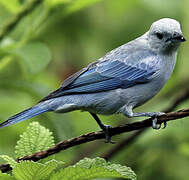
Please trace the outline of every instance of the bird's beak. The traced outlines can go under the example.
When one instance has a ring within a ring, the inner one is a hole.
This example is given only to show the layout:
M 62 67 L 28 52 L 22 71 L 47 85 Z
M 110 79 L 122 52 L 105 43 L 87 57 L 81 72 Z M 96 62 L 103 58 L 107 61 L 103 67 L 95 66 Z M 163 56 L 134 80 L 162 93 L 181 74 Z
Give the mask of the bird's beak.
M 166 40 L 167 43 L 169 41 L 174 42 L 182 42 L 186 41 L 186 40 L 183 34 L 175 34 L 174 36 Z

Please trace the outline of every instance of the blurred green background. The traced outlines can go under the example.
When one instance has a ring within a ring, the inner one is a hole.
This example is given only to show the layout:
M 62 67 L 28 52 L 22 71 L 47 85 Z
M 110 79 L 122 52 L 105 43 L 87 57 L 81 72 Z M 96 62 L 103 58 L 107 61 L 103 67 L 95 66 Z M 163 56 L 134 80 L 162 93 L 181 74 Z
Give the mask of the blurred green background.
M 15 26 L 1 39 L 0 46 L 0 121 L 2 122 L 12 115 L 21 111 L 35 104 L 43 97 L 60 86 L 61 82 L 67 77 L 77 71 L 91 62 L 96 60 L 109 51 L 141 35 L 148 30 L 152 22 L 164 17 L 174 18 L 181 23 L 184 34 L 188 40 L 189 24 L 189 0 L 147 0 L 41 0 L 28 14 L 23 16 Z M 137 173 L 139 179 L 152 180 L 188 180 L 189 158 L 189 118 L 183 120 L 171 121 L 166 129 L 157 131 L 149 129 L 142 134 L 129 146 L 118 151 L 109 161 L 129 166 Z M 61 114 L 46 113 L 35 118 L 0 130 L 0 154 L 4 154 L 13 155 L 16 142 L 31 121 L 37 121 L 42 125 L 50 129 L 55 137 L 56 142 L 71 138 L 86 133 L 99 130 L 98 126 L 89 113 L 76 111 L 71 113 Z M 179 93 L 181 93 L 188 88 L 189 72 L 189 50 L 188 52 L 189 43 L 187 42 L 180 47 L 176 67 L 173 75 L 163 90 L 152 100 L 143 106 L 137 109 L 137 111 L 161 111 L 171 105 Z M 71 164 L 85 157 L 93 157 L 102 156 L 116 145 L 105 144 L 103 140 L 99 140 L 75 147 L 59 153 L 55 157 L 63 161 L 67 164 Z M 0 38 L 6 26 L 17 18 L 19 13 L 26 8 L 30 7 L 34 0 L 0 0 Z M 101 116 L 103 122 L 114 126 L 123 124 L 129 121 L 142 120 L 141 118 L 129 120 L 121 115 L 116 115 L 112 116 Z M 131 134 L 127 133 L 112 138 L 117 144 L 128 137 Z M 189 101 L 186 101 L 178 106 L 177 109 L 185 108 L 189 107 Z

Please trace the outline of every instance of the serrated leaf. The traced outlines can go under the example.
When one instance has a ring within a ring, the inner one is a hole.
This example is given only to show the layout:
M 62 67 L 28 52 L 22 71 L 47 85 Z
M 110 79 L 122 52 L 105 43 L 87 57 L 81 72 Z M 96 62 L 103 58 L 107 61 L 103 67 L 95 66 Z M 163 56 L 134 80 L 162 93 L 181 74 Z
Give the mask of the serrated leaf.
M 10 164 L 10 165 L 13 169 L 17 163 L 13 158 L 6 155 L 0 155 L 0 159 L 1 158 L 9 164 Z
M 136 174 L 131 169 L 131 168 L 117 164 L 113 164 L 105 161 L 104 159 L 100 158 L 91 159 L 87 158 L 85 158 L 79 162 L 75 165 L 74 166 L 70 166 L 52 175 L 51 180 L 60 180 L 58 179 L 65 180 L 85 180 L 95 178 L 111 178 L 109 177 L 116 178 L 123 178 L 132 180 L 136 180 Z
M 56 161 L 57 165 L 57 169 L 55 170 L 59 170 L 65 166 L 65 162 L 61 161 L 57 161 L 55 160 L 56 156 L 55 154 L 50 156 L 49 156 L 43 159 L 41 159 L 37 162 L 44 164 L 49 162 L 50 161 Z
M 51 57 L 51 54 L 48 48 L 44 43 L 37 42 L 33 42 L 31 43 L 25 44 L 25 45 L 19 48 L 14 49 L 12 52 L 12 53 L 18 57 L 25 66 L 26 67 L 28 72 L 32 74 L 38 73 L 39 72 L 45 68 L 50 61 Z
M 45 179 L 46 180 L 50 175 L 57 167 L 58 165 L 57 161 L 53 160 L 43 164 L 31 161 L 23 161 L 18 163 L 13 170 L 13 173 L 14 175 L 17 180 L 41 180 Z
M 24 156 L 33 154 L 33 153 L 45 150 L 54 145 L 54 137 L 52 136 L 52 132 L 49 131 L 49 130 L 42 126 L 37 122 L 31 122 L 27 128 L 26 132 L 25 132 L 20 136 L 20 140 L 17 143 L 15 150 L 16 157 L 22 157 Z
M 0 170 L 0 180 L 17 180 L 15 178 L 10 175 L 6 173 L 2 173 Z

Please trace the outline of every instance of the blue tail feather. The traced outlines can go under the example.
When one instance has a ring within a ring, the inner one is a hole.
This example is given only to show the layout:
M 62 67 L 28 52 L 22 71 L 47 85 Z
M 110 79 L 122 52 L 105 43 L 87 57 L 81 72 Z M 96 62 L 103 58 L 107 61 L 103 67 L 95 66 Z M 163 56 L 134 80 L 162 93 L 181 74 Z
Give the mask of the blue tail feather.
M 32 107 L 21 112 L 11 117 L 7 120 L 4 122 L 0 124 L 0 128 L 1 128 L 17 123 L 31 118 L 40 114 L 48 111 L 48 109 L 43 107 L 41 109 L 37 104 L 36 106 Z

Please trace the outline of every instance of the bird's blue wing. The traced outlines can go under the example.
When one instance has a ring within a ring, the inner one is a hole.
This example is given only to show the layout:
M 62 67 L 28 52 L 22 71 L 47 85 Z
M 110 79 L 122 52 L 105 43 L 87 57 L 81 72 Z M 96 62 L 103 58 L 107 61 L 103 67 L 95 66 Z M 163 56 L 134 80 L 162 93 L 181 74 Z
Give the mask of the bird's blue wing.
M 119 88 L 127 88 L 137 84 L 145 83 L 150 81 L 153 76 L 158 70 L 155 65 L 149 64 L 142 62 L 137 64 L 137 66 L 126 64 L 125 62 L 117 60 L 113 60 L 115 61 L 107 61 L 101 62 L 92 67 L 87 69 L 83 72 L 74 80 L 69 84 L 67 86 L 63 86 L 54 92 L 47 96 L 45 100 L 48 99 L 66 95 L 74 94 L 93 93 L 102 92 Z
M 116 60 L 118 61 L 113 61 L 107 62 L 85 72 L 64 90 L 63 94 L 72 93 L 89 93 L 106 91 L 111 90 L 118 88 L 127 88 L 132 86 L 138 83 L 144 83 L 149 81 L 151 77 L 156 71 L 151 67 L 145 67 L 144 69 L 125 64 L 126 63 Z M 145 66 L 145 64 L 142 65 Z

